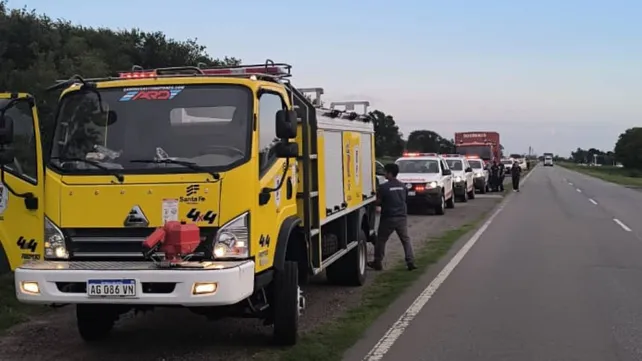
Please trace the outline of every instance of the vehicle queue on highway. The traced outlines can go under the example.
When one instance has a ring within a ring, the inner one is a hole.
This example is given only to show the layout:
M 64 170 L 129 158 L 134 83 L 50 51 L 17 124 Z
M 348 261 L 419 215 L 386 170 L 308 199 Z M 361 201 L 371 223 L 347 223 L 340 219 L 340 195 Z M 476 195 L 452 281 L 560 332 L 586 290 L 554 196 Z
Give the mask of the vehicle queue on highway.
M 430 212 L 436 215 L 444 215 L 446 209 L 455 207 L 455 203 L 465 203 L 470 200 L 474 200 L 477 194 L 484 194 L 493 190 L 490 172 L 492 162 L 473 155 L 447 154 L 407 152 L 393 162 L 399 166 L 398 179 L 405 184 L 408 191 L 407 198 L 409 209 Z M 517 162 L 524 173 L 527 169 L 526 159 L 504 158 L 499 161 L 505 169 L 499 182 L 503 182 L 506 175 L 510 174 L 511 167 Z M 378 185 L 386 182 L 384 164 L 376 160 L 376 172 Z

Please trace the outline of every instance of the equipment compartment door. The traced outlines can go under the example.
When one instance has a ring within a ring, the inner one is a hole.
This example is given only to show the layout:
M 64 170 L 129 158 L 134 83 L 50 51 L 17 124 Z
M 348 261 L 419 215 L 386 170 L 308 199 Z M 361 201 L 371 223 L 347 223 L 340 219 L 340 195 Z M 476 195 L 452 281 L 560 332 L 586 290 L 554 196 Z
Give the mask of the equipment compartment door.
M 34 99 L 31 95 L 23 93 L 0 93 L 0 110 L 4 110 L 4 116 L 13 120 L 13 141 L 11 145 L 15 151 L 15 158 L 13 163 L 4 167 L 4 182 L 0 182 L 0 243 L 2 247 L 0 251 L 0 269 L 3 262 L 8 261 L 8 268 L 14 270 L 26 260 L 33 259 L 41 259 L 43 254 L 44 220 L 44 172 L 42 149 L 39 127 L 38 114 Z M 9 187 L 16 193 L 10 192 Z

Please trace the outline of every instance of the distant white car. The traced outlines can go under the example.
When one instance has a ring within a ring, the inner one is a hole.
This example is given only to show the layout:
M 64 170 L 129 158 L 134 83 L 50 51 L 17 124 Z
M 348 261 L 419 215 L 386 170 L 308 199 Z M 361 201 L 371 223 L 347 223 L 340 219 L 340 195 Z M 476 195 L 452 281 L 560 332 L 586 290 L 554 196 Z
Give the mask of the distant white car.
M 524 172 L 528 170 L 526 169 L 528 169 L 526 160 L 523 158 L 515 158 L 515 159 L 519 164 L 520 167 L 523 173 Z
M 504 166 L 507 174 L 508 173 L 509 173 L 511 169 L 514 162 L 515 161 L 511 158 L 506 158 L 508 159 L 503 159 L 502 158 L 501 163 L 505 165 Z
M 445 154 L 447 155 L 442 155 L 452 173 L 454 180 L 454 192 L 459 201 L 466 202 L 470 199 L 474 199 L 475 197 L 474 173 L 468 161 L 464 156 L 456 154 Z

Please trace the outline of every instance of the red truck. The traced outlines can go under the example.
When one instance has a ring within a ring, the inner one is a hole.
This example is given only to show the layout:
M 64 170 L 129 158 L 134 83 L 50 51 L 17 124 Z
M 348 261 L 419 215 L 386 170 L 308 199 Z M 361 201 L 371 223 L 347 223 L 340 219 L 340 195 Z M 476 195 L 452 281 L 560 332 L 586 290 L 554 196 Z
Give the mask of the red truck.
M 490 161 L 494 158 L 499 160 L 502 156 L 500 141 L 500 137 L 498 132 L 490 132 L 478 131 L 476 132 L 459 132 L 455 133 L 455 142 L 456 152 L 459 154 L 471 156 L 478 156 L 486 161 Z

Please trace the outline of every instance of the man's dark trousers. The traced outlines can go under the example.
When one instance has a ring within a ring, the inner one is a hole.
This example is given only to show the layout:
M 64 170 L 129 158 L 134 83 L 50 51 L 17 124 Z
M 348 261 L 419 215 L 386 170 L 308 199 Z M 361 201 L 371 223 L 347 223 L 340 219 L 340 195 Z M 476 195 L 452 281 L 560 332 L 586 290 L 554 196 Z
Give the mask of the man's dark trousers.
M 404 250 L 406 263 L 409 264 L 414 263 L 414 257 L 412 245 L 408 234 L 407 217 L 388 217 L 384 218 L 381 218 L 379 223 L 377 239 L 375 246 L 374 263 L 380 266 L 385 256 L 385 249 L 387 241 L 394 231 L 396 232 L 401 241 Z
M 520 176 L 518 175 L 514 175 L 516 176 L 512 176 L 512 181 L 513 189 L 515 190 L 519 190 Z

